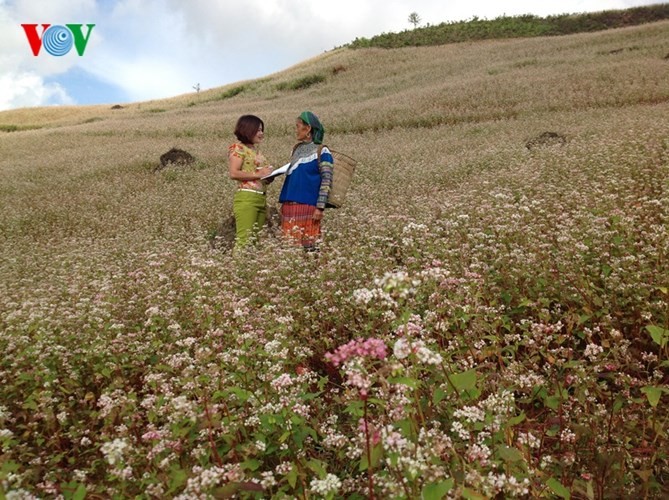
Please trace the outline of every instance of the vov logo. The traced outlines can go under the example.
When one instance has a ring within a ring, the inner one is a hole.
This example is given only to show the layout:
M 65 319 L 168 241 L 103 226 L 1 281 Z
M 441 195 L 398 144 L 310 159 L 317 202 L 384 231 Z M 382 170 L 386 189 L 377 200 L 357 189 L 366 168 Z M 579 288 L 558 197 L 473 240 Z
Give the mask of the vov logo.
M 25 32 L 34 56 L 38 56 L 42 47 L 52 56 L 63 56 L 68 53 L 74 45 L 79 56 L 83 56 L 93 28 L 96 24 L 86 24 L 88 30 L 85 37 L 82 30 L 82 24 L 71 24 L 61 25 L 41 24 L 42 28 L 42 34 L 41 39 L 37 31 L 38 24 L 21 24 Z

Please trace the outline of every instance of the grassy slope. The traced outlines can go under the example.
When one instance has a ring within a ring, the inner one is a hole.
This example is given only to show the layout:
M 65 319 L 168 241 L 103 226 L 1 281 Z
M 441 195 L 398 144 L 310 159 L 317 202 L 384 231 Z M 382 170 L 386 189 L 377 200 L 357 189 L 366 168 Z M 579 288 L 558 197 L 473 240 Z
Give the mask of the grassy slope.
M 632 26 L 669 19 L 669 4 L 665 3 L 622 10 L 613 10 L 589 13 L 556 15 L 543 18 L 531 15 L 510 17 L 502 16 L 493 20 L 484 20 L 476 18 L 466 21 L 446 23 L 395 33 L 386 33 L 367 39 L 357 39 L 348 45 L 353 48 L 371 47 L 394 48 L 406 46 L 421 46 L 495 39 L 543 36 L 554 36 L 597 31 Z

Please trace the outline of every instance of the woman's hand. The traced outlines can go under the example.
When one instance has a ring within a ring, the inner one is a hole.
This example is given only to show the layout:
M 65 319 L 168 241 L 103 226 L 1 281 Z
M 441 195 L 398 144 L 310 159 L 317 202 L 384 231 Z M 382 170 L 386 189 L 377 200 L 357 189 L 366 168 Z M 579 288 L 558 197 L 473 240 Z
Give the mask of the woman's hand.
M 312 218 L 314 221 L 318 221 L 322 219 L 324 214 L 324 210 L 322 209 L 316 208 L 314 211 Z
M 265 167 L 257 169 L 256 170 L 256 174 L 258 175 L 258 179 L 262 179 L 262 177 L 264 177 L 272 173 L 273 170 L 271 166 L 269 167 Z

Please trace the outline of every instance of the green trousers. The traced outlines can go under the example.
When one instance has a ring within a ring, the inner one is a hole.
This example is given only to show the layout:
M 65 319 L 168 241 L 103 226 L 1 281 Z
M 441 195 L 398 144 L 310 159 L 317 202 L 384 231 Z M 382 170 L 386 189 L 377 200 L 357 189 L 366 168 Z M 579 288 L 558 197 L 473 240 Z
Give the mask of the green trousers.
M 233 203 L 233 210 L 235 218 L 236 230 L 235 249 L 239 249 L 247 245 L 250 240 L 256 237 L 258 233 L 265 223 L 267 215 L 266 196 L 262 194 L 248 191 L 237 191 L 234 196 Z

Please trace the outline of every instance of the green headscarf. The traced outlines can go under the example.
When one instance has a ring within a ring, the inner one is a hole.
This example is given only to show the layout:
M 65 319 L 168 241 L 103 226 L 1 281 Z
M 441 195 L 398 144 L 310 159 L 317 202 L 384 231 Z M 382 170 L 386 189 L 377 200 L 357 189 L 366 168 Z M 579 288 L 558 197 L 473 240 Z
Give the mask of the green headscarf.
M 315 144 L 322 144 L 325 132 L 324 126 L 321 123 L 316 115 L 309 111 L 305 111 L 300 114 L 299 118 L 306 123 L 311 126 L 312 130 L 312 139 Z

